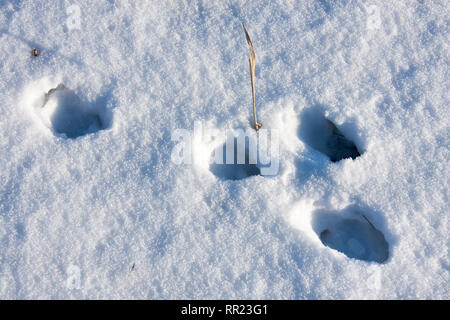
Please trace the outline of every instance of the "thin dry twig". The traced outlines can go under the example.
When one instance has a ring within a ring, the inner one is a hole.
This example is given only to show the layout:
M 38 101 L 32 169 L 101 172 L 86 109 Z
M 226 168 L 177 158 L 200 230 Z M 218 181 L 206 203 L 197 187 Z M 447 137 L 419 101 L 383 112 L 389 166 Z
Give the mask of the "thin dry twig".
M 255 55 L 252 42 L 243 22 L 242 21 L 242 25 L 246 36 L 246 39 L 250 49 L 249 63 L 250 67 L 251 81 L 252 91 L 253 105 L 253 109 L 255 126 L 255 130 L 258 131 L 262 126 L 263 125 L 259 123 L 258 124 L 256 115 L 255 96 L 255 84 L 254 86 L 255 78 Z
M 374 226 L 364 214 L 361 215 L 364 217 L 364 218 L 372 228 L 376 230 L 376 228 Z

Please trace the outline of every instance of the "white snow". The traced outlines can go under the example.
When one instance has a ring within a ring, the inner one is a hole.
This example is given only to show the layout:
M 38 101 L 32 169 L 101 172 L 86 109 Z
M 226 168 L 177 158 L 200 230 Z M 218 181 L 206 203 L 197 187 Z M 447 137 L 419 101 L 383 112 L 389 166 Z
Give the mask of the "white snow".
M 449 1 L 186 1 L 2 1 L 0 10 L 0 299 L 97 298 L 172 299 L 180 298 L 353 299 L 450 299 L 449 212 Z M 241 22 L 245 22 L 256 52 L 256 105 L 262 128 L 279 134 L 279 153 L 272 159 L 280 163 L 277 175 L 259 175 L 260 163 L 240 174 L 229 168 L 208 163 L 226 140 L 225 132 L 251 129 L 252 110 L 248 50 Z M 178 141 L 171 139 L 179 129 L 193 132 L 192 163 L 176 164 L 171 158 Z M 357 149 L 361 156 L 330 162 L 330 150 L 341 144 Z M 202 123 L 203 133 L 194 133 L 195 123 Z M 330 142 L 333 126 L 341 133 Z M 40 51 L 36 58 L 31 53 L 35 47 Z

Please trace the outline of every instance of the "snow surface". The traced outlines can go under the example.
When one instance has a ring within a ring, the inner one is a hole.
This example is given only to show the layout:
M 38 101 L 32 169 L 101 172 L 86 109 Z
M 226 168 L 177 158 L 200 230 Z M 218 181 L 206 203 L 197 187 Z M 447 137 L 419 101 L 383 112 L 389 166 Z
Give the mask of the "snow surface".
M 168 298 L 243 298 L 292 299 L 319 298 L 394 298 L 449 299 L 449 91 L 449 1 L 223 1 L 0 1 L 0 298 L 115 298 L 161 299 Z M 279 170 L 276 176 L 262 176 L 255 167 L 227 178 L 227 169 L 210 166 L 207 159 L 225 142 L 212 138 L 212 132 L 250 128 L 251 96 L 247 45 L 240 21 L 245 21 L 256 51 L 256 103 L 263 129 L 276 129 L 280 133 Z M 361 155 L 332 163 L 326 151 L 325 133 L 314 134 L 310 124 L 330 120 L 344 137 L 353 143 Z M 195 121 L 203 124 L 203 135 L 193 140 L 194 164 L 179 165 L 170 160 L 176 142 L 170 138 L 176 129 L 193 130 Z M 61 83 L 66 89 L 54 95 L 55 90 Z M 31 54 L 34 48 L 40 50 L 37 58 Z

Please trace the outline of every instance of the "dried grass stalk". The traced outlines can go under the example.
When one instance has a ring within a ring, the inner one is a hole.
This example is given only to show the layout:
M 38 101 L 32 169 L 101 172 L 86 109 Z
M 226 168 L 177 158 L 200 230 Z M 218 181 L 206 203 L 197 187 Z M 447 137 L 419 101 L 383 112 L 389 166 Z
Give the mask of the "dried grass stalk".
M 257 120 L 256 112 L 255 99 L 255 84 L 254 86 L 255 80 L 255 55 L 252 42 L 243 22 L 242 23 L 242 24 L 250 50 L 249 63 L 250 67 L 251 81 L 252 91 L 253 105 L 253 109 L 255 126 L 255 130 L 258 131 L 262 126 L 262 124 L 258 123 Z

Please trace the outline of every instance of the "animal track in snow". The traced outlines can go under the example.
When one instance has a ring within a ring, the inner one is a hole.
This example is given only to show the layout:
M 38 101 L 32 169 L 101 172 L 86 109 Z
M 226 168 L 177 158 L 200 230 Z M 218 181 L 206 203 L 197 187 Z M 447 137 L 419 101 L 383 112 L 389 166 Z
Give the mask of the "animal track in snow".
M 316 210 L 313 215 L 312 226 L 323 244 L 331 248 L 343 253 L 348 257 L 366 261 L 372 261 L 382 263 L 388 259 L 389 255 L 389 246 L 382 232 L 375 228 L 375 226 L 370 222 L 366 216 L 355 212 L 350 216 L 342 214 L 349 213 L 349 209 L 344 209 L 343 212 L 320 210 Z
M 222 180 L 240 180 L 249 177 L 262 174 L 257 164 L 257 159 L 256 146 L 252 149 L 248 139 L 246 138 L 244 143 L 235 137 L 232 139 L 227 139 L 228 142 L 216 149 L 213 154 L 213 162 L 210 166 L 210 171 Z M 235 141 L 232 144 L 231 141 Z
M 333 163 L 347 158 L 355 159 L 361 155 L 355 144 L 344 136 L 336 126 L 329 120 L 324 117 L 320 109 L 312 107 L 304 110 L 301 115 L 301 122 L 298 133 L 300 138 L 306 143 L 313 148 L 328 156 Z
M 105 107 L 96 104 L 92 105 L 83 103 L 79 97 L 71 90 L 67 88 L 61 83 L 55 88 L 51 89 L 45 94 L 45 98 L 42 106 L 37 110 L 43 123 L 52 130 L 56 135 L 60 134 L 64 135 L 68 138 L 76 138 L 83 135 L 105 129 L 109 126 L 111 118 Z

